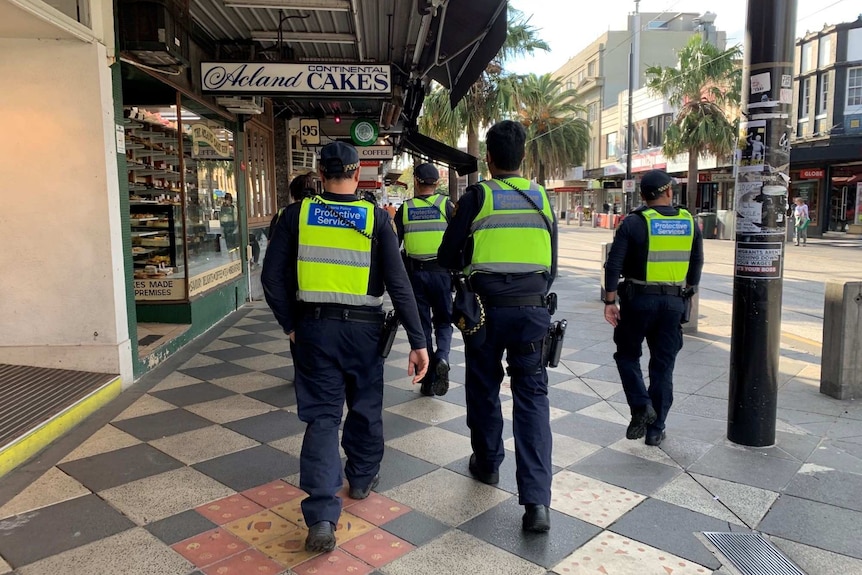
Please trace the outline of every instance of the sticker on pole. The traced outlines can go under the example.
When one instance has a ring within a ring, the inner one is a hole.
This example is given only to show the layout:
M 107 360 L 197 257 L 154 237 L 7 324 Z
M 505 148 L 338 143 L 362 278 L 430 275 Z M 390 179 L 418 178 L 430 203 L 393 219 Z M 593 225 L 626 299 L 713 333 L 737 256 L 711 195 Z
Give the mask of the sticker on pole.
M 737 234 L 761 235 L 783 233 L 786 226 L 787 188 L 780 185 L 766 185 L 762 182 L 743 182 L 739 181 L 736 188 L 736 206 Z
M 736 249 L 735 272 L 736 277 L 756 279 L 780 279 L 782 275 L 782 252 L 783 244 L 779 242 L 739 242 Z
M 756 120 L 758 121 L 742 122 L 740 125 L 740 138 L 738 144 L 738 172 L 760 172 L 764 170 L 768 136 L 766 120 Z

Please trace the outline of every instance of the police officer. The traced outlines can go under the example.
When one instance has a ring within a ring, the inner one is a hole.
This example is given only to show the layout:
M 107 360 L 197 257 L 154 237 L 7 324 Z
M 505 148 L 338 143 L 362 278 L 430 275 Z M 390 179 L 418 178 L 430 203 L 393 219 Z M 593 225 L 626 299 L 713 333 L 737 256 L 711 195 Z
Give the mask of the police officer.
M 317 195 L 315 178 L 312 172 L 294 177 L 289 186 L 290 203 L 298 202 L 307 197 Z M 270 223 L 267 236 L 268 240 L 271 240 L 277 223 L 282 216 L 286 208 L 282 207 L 277 210 Z
M 614 355 L 632 417 L 626 433 L 627 438 L 633 440 L 646 436 L 645 443 L 652 446 L 660 445 L 665 436 L 665 420 L 673 400 L 672 376 L 676 357 L 683 344 L 681 323 L 686 303 L 683 296 L 687 288 L 695 289 L 700 280 L 703 263 L 702 235 L 689 212 L 672 206 L 672 179 L 662 170 L 651 170 L 644 175 L 640 185 L 642 198 L 646 203 L 625 218 L 617 231 L 605 267 L 606 295 L 604 317 L 615 328 L 613 337 L 618 349 Z M 644 338 L 650 350 L 649 374 L 650 384 L 648 390 L 644 383 L 640 362 Z
M 422 382 L 420 390 L 423 395 L 445 395 L 449 386 L 449 356 L 453 331 L 452 322 L 452 283 L 449 271 L 438 264 L 437 253 L 454 207 L 447 196 L 435 193 L 439 172 L 433 164 L 425 163 L 414 168 L 414 198 L 408 200 L 401 205 L 396 213 L 395 220 L 399 239 L 403 241 L 406 265 L 417 303 L 425 335 L 428 342 L 428 352 L 431 363 L 429 370 Z M 437 351 L 433 349 L 432 328 L 436 337 Z
M 320 174 L 325 192 L 289 206 L 279 222 L 266 255 L 262 275 L 265 297 L 280 325 L 294 344 L 295 388 L 299 418 L 307 424 L 300 460 L 300 487 L 310 495 L 302 503 L 303 516 L 310 529 L 304 547 L 313 552 L 331 551 L 336 543 L 334 531 L 341 513 L 341 501 L 336 495 L 342 486 L 338 432 L 346 399 L 348 410 L 343 429 L 342 446 L 347 456 L 345 473 L 353 500 L 366 498 L 379 480 L 378 474 L 384 450 L 382 427 L 383 363 L 379 348 L 384 315 L 381 309 L 385 284 L 411 344 L 408 371 L 417 383 L 427 371 L 426 343 L 409 281 L 400 256 L 396 233 L 387 213 L 355 195 L 359 179 L 359 160 L 355 147 L 337 142 L 324 146 L 320 153 Z
M 556 273 L 557 227 L 547 194 L 543 188 L 520 176 L 520 166 L 524 158 L 526 134 L 521 123 L 503 121 L 494 125 L 486 134 L 487 162 L 493 179 L 469 187 L 459 201 L 438 253 L 438 262 L 449 269 L 463 271 L 474 291 L 481 297 L 485 310 L 485 328 L 478 334 L 465 337 L 467 422 L 470 429 L 473 452 L 469 464 L 470 473 L 479 481 L 493 485 L 499 482 L 499 467 L 504 457 L 502 437 L 503 420 L 498 392 L 504 375 L 502 359 L 506 352 L 514 403 L 513 416 L 519 502 L 526 507 L 521 526 L 527 531 L 544 532 L 550 529 L 549 509 L 552 477 L 551 458 L 552 441 L 549 417 L 548 382 L 542 359 L 542 343 L 551 322 L 546 297 Z

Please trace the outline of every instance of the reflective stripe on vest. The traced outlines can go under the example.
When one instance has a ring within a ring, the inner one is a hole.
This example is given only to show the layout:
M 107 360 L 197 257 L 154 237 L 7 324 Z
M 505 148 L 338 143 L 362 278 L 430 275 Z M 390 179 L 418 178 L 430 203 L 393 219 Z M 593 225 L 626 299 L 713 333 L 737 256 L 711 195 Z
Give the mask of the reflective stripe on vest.
M 473 252 L 471 262 L 463 272 L 469 276 L 475 273 L 519 274 L 524 273 L 551 273 L 551 236 L 543 217 L 519 193 L 494 179 L 479 183 L 485 192 L 481 210 L 472 223 Z M 525 191 L 542 211 L 549 222 L 553 221 L 553 215 L 547 195 L 543 188 L 534 184 L 523 178 L 513 178 L 513 184 Z
M 641 212 L 647 224 L 648 246 L 645 284 L 650 285 L 671 285 L 684 286 L 689 268 L 690 256 L 694 238 L 694 221 L 690 213 L 682 208 L 677 216 L 665 216 L 654 209 L 648 209 Z
M 335 202 L 316 197 L 302 200 L 299 225 L 297 274 L 298 284 L 297 300 L 305 302 L 362 306 L 382 306 L 383 298 L 368 295 L 371 260 L 371 236 L 374 229 L 374 208 L 364 202 Z M 370 237 L 365 237 L 344 222 L 350 222 Z
M 404 244 L 405 251 L 409 257 L 419 260 L 428 261 L 436 259 L 438 250 L 447 227 L 446 212 L 446 196 L 435 194 L 428 198 L 427 202 L 421 199 L 413 198 L 407 201 L 403 210 Z

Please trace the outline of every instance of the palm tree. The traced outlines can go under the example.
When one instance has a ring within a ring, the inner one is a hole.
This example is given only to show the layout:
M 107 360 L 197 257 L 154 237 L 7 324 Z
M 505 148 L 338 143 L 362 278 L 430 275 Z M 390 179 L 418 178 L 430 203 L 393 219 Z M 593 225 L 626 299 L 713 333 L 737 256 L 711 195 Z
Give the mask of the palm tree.
M 418 125 L 421 132 L 453 147 L 457 147 L 458 141 L 463 133 L 467 123 L 465 117 L 465 108 L 460 105 L 453 109 L 450 105 L 448 91 L 437 85 L 425 99 L 423 105 L 423 113 L 419 120 Z M 457 200 L 458 192 L 458 173 L 450 167 L 449 172 L 449 194 L 453 201 Z
M 527 175 L 535 178 L 543 186 L 547 176 L 560 177 L 570 168 L 583 163 L 590 141 L 590 124 L 582 117 L 585 112 L 584 107 L 576 104 L 577 94 L 575 90 L 564 90 L 560 81 L 549 74 L 540 75 L 530 74 L 525 76 L 514 78 L 511 87 L 515 110 L 512 116 L 523 124 L 527 132 L 527 142 L 524 168 Z
M 460 126 L 457 132 L 459 136 L 466 131 L 467 139 L 467 153 L 479 157 L 480 152 L 479 139 L 479 131 L 482 126 L 486 126 L 507 115 L 510 110 L 505 109 L 506 101 L 501 97 L 499 85 L 507 76 L 504 69 L 505 63 L 515 57 L 531 54 L 537 50 L 550 50 L 549 45 L 538 37 L 539 30 L 530 24 L 530 19 L 521 12 L 510 5 L 508 9 L 508 27 L 507 38 L 496 57 L 490 62 L 483 73 L 456 107 L 453 117 L 446 118 L 442 115 L 441 104 L 435 100 L 442 100 L 444 105 L 448 105 L 448 91 L 441 88 L 434 89 L 426 99 L 423 110 L 423 116 L 430 116 L 429 120 L 420 121 L 420 127 L 427 135 L 441 139 L 449 136 L 449 130 Z M 474 184 L 478 179 L 478 174 L 468 174 L 468 184 Z M 442 132 L 437 129 L 442 123 Z M 450 125 L 450 120 L 458 123 Z
M 738 46 L 722 50 L 704 40 L 699 35 L 693 37 L 679 53 L 679 67 L 651 67 L 646 70 L 647 86 L 653 93 L 665 97 L 671 105 L 679 110 L 673 122 L 665 134 L 663 146 L 664 154 L 671 159 L 685 152 L 689 153 L 688 179 L 686 205 L 690 209 L 696 209 L 698 160 L 701 156 L 712 155 L 719 157 L 728 155 L 735 149 L 738 136 L 738 120 L 730 121 L 727 110 L 740 106 L 742 72 L 738 62 L 742 52 Z

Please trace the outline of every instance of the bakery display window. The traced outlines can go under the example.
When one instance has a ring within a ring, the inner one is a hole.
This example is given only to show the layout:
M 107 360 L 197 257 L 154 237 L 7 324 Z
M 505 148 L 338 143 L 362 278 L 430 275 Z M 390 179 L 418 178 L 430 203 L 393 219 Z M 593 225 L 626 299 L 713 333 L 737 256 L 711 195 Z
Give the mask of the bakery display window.
M 182 207 L 183 196 L 181 172 L 182 168 L 181 145 L 175 107 L 161 107 L 127 106 L 124 110 L 124 141 L 128 173 L 132 260 L 134 265 L 135 301 L 168 301 L 185 299 L 187 270 L 185 259 Z
M 234 132 L 210 112 L 192 101 L 184 99 L 180 116 L 184 135 L 183 158 L 183 187 L 185 202 L 186 239 L 189 283 L 189 298 L 242 275 L 240 214 L 237 189 Z

